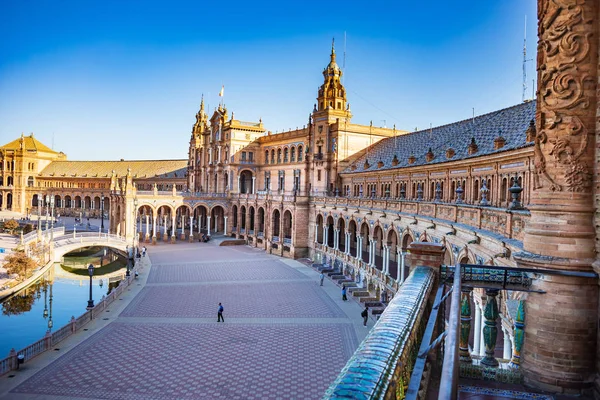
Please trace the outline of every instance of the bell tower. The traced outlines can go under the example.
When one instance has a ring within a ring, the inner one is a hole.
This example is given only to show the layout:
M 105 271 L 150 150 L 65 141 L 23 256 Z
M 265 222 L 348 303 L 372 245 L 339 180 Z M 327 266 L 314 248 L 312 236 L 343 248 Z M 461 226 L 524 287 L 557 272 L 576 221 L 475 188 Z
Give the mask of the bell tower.
M 338 119 L 350 122 L 351 114 L 347 102 L 346 91 L 341 82 L 342 71 L 336 62 L 336 55 L 334 45 L 334 41 L 332 41 L 332 45 L 330 57 L 330 62 L 323 71 L 324 83 L 319 88 L 318 92 L 317 103 L 313 112 L 314 120 L 321 121 L 325 120 L 329 123 L 334 123 Z

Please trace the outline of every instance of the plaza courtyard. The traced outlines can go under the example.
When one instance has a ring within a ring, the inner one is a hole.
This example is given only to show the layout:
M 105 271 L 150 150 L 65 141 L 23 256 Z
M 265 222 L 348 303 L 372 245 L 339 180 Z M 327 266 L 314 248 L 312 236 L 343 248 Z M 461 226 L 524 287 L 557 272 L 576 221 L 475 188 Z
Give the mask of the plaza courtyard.
M 372 326 L 372 320 L 365 329 L 360 316 L 361 306 L 355 301 L 342 302 L 339 287 L 326 279 L 323 287 L 319 286 L 318 272 L 298 261 L 277 257 L 247 246 L 218 246 L 219 240 L 206 243 L 161 244 L 149 247 L 149 256 L 141 260 L 139 281 L 107 309 L 104 317 L 91 322 L 85 331 L 73 335 L 54 350 L 41 355 L 10 375 L 0 378 L 0 399 L 56 399 L 61 398 L 136 399 L 314 399 L 322 396 Z M 224 306 L 225 323 L 217 323 L 217 308 L 220 301 Z

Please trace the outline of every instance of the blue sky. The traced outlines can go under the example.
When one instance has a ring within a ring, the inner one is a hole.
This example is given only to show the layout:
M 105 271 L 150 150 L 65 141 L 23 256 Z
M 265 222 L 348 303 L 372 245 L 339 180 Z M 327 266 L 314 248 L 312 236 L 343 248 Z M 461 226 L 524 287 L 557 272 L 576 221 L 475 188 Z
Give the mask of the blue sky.
M 471 117 L 473 106 L 477 115 L 521 103 L 524 20 L 526 14 L 529 58 L 535 59 L 537 36 L 535 0 L 476 1 L 470 0 L 410 2 L 388 1 L 360 2 L 287 2 L 113 1 L 26 1 L 8 0 L 0 2 L 0 139 L 1 145 L 32 131 L 38 139 L 74 160 L 186 158 L 191 131 L 202 93 L 211 109 L 217 105 L 220 86 L 225 85 L 225 103 L 238 120 L 263 121 L 272 132 L 292 129 L 306 124 L 322 79 L 322 70 L 328 63 L 332 36 L 336 39 L 338 63 L 343 66 L 344 35 L 346 31 L 345 84 L 355 123 L 393 126 L 408 130 L 440 125 Z M 535 60 L 528 63 L 528 98 L 535 78 Z

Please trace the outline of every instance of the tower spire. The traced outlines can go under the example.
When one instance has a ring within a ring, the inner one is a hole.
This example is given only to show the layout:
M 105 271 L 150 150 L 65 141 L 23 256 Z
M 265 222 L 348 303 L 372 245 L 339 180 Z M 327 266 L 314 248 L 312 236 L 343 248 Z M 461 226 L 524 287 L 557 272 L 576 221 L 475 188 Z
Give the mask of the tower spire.
M 334 46 L 335 38 L 332 38 L 331 58 L 331 62 L 336 62 L 336 57 L 335 50 Z
M 204 113 L 204 101 L 203 92 L 201 98 L 200 112 L 203 113 Z

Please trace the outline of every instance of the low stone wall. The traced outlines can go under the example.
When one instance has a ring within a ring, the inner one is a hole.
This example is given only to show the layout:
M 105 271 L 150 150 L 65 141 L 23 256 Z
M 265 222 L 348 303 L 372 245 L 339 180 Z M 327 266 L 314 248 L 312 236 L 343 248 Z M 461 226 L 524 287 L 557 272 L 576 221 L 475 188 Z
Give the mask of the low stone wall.
M 229 246 L 244 245 L 246 244 L 246 240 L 242 239 L 232 239 L 230 240 L 225 240 L 220 243 L 219 246 Z

